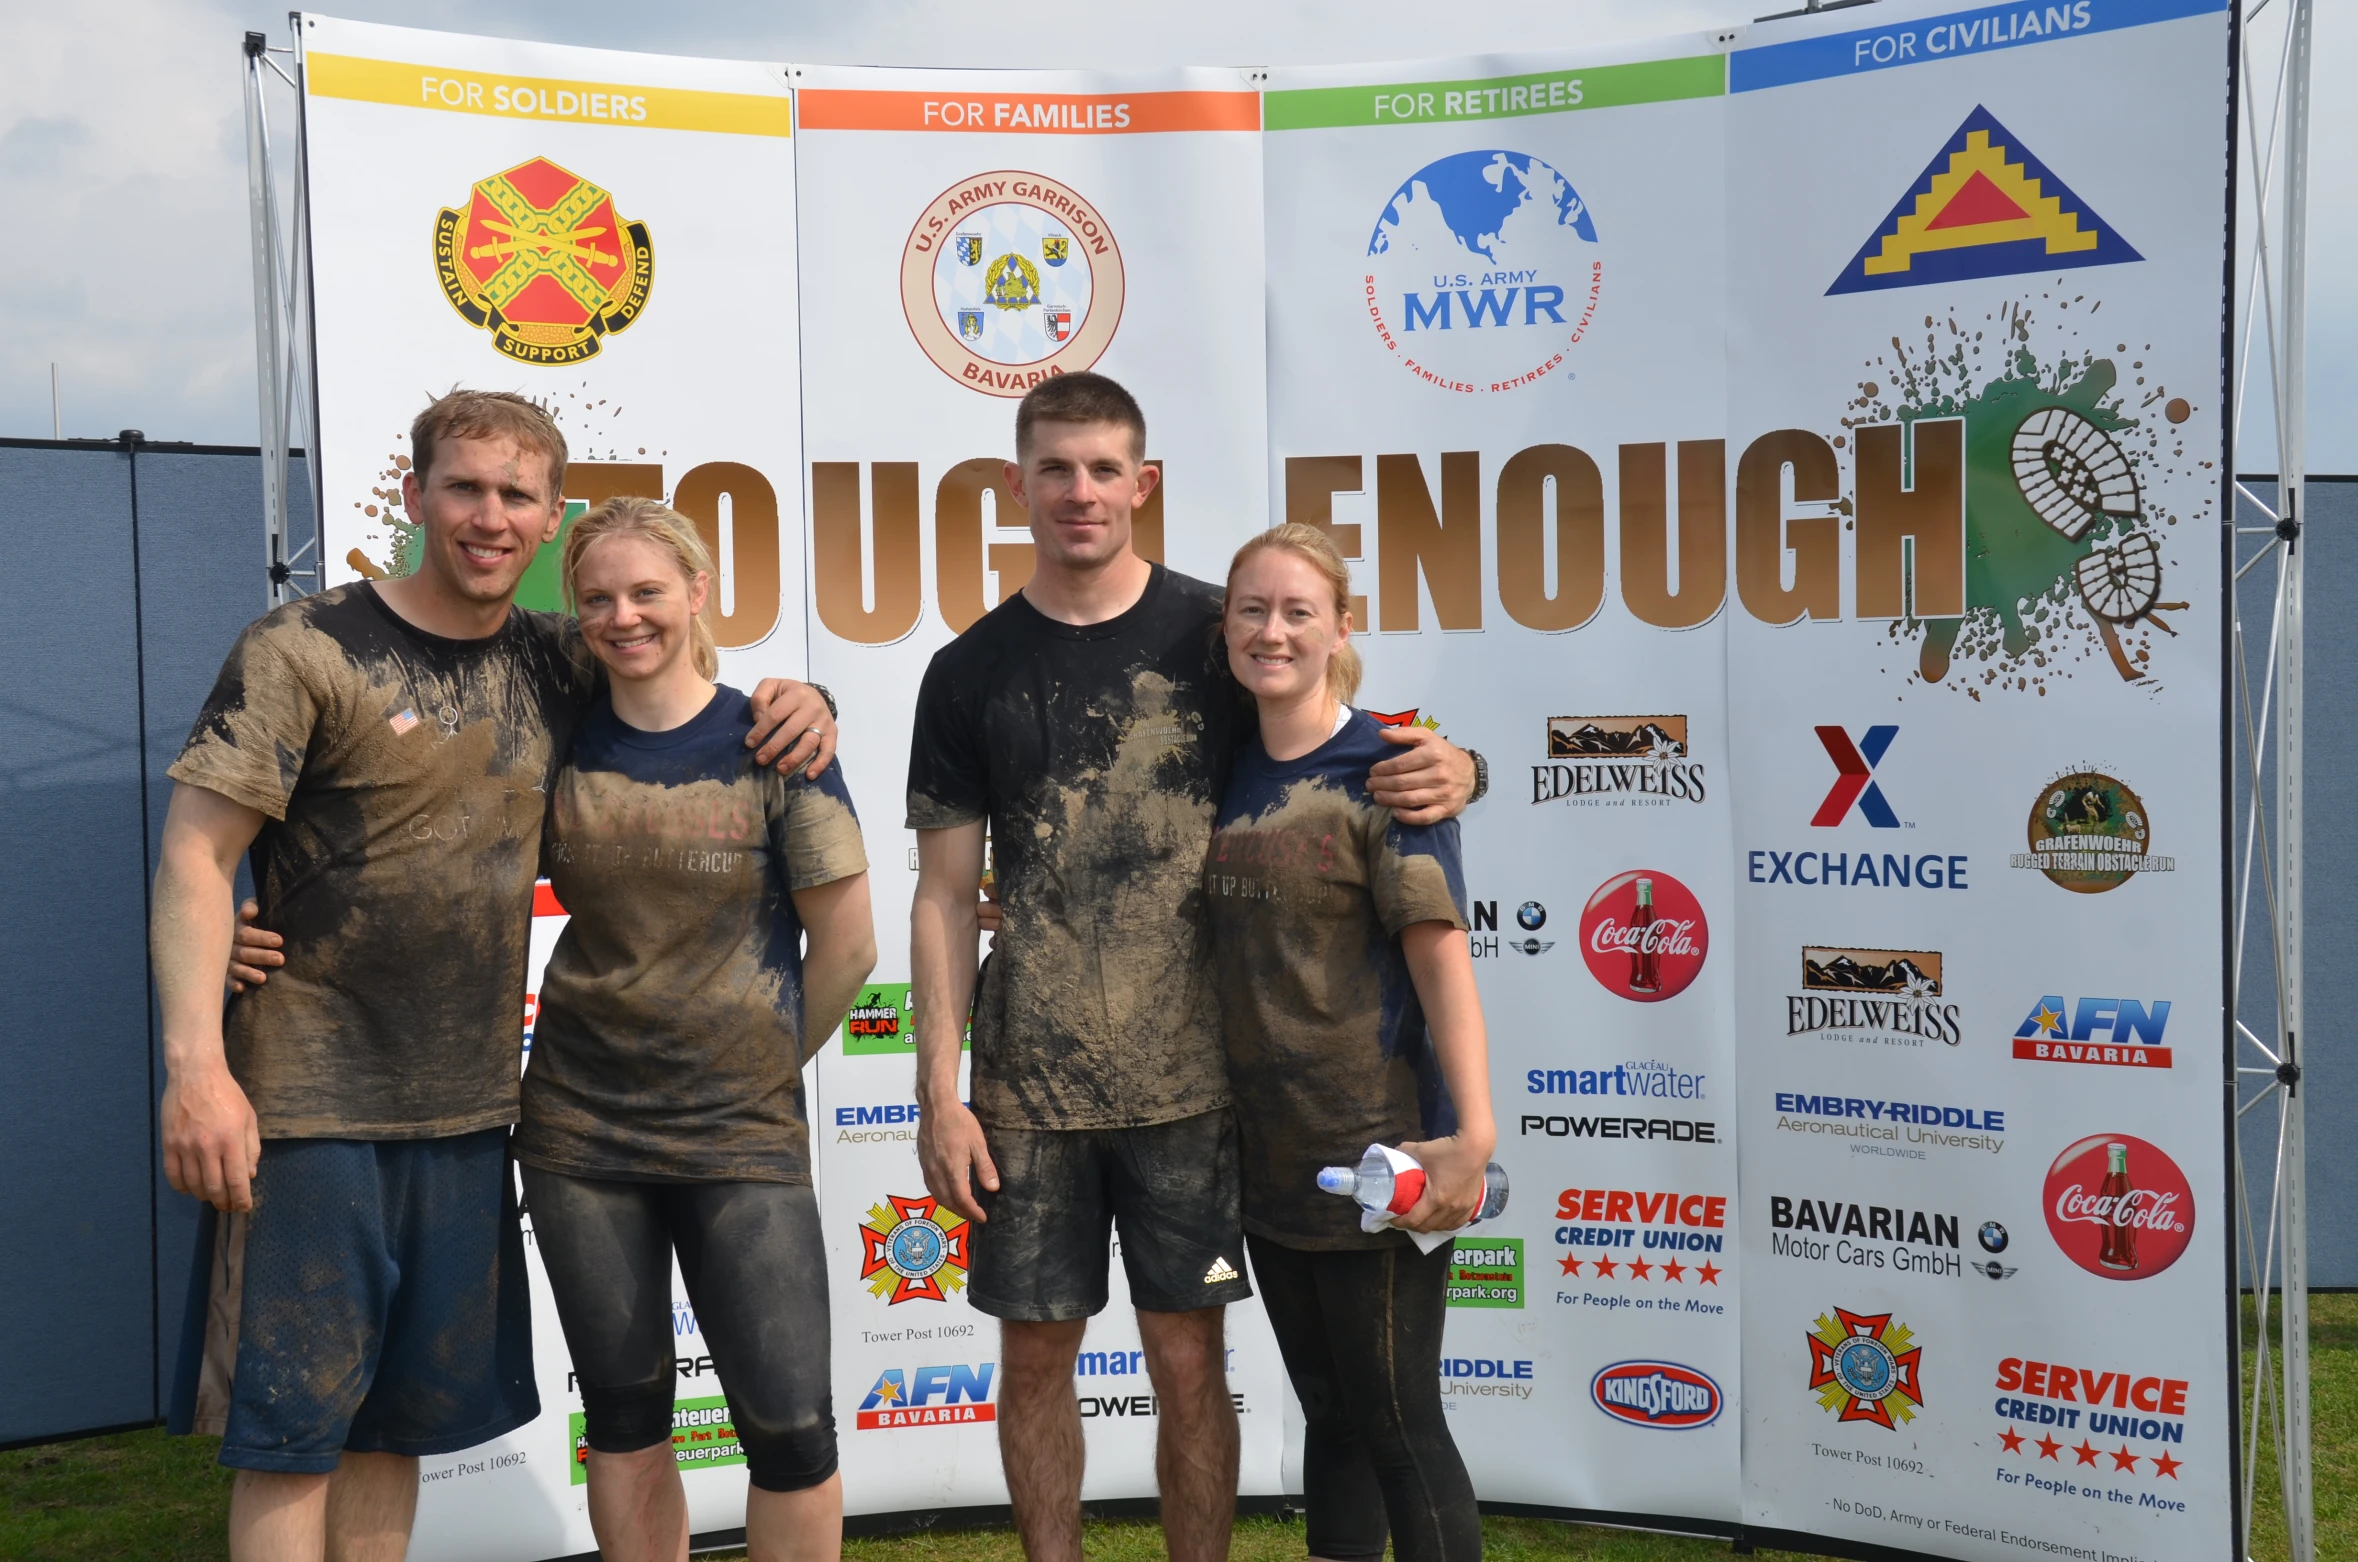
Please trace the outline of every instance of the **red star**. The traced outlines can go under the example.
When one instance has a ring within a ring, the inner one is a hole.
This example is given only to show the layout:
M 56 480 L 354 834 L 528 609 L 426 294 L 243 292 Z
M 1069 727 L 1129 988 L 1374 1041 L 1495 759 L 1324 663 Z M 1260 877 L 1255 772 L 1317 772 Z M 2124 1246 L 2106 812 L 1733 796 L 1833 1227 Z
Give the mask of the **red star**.
M 2174 1480 L 2177 1479 L 2176 1472 L 2183 1462 L 2173 1458 L 2165 1452 L 2154 1457 L 2157 1477 L 2166 1476 Z
M 2025 1438 L 2009 1425 L 2007 1430 L 2000 1434 L 2000 1441 L 2009 1453 L 2019 1453 Z
M 1561 1274 L 1576 1276 L 1580 1273 L 1580 1261 L 1575 1257 L 1567 1256 L 1561 1260 Z
M 2100 1452 L 2084 1439 L 2082 1444 L 2073 1449 L 2080 1465 L 2094 1466 Z
M 1678 1281 L 1683 1280 L 1685 1273 L 1685 1266 L 1676 1260 L 1664 1261 L 1662 1268 L 1665 1281 Z
M 1605 1257 L 1594 1260 L 1599 1276 L 1610 1278 L 1616 1275 L 1618 1267 L 1610 1257 Z
M 2059 1451 L 2064 1446 L 2050 1437 L 2044 1434 L 2038 1443 L 2041 1451 L 2040 1458 L 2052 1460 L 2057 1460 Z
M 1633 1278 L 1640 1279 L 1650 1279 L 1654 1266 L 1651 1262 L 1640 1259 L 1634 1259 L 1628 1264 Z
M 1722 1271 L 1707 1261 L 1698 1269 L 1698 1277 L 1699 1283 L 1716 1284 L 1718 1275 Z
M 2133 1472 L 2139 1457 L 2128 1451 L 2124 1443 L 2122 1448 L 2111 1455 L 2115 1463 L 2116 1470 Z

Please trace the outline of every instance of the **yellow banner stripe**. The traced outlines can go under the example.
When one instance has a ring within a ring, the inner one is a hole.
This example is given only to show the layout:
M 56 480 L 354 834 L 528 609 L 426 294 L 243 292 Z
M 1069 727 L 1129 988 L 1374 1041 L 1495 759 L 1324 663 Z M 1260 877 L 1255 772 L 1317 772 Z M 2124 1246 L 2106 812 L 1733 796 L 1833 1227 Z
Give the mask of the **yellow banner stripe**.
M 306 82 L 311 95 L 516 120 L 778 136 L 789 136 L 792 116 L 789 97 L 641 86 L 583 79 L 545 78 L 345 56 L 313 52 L 305 58 Z

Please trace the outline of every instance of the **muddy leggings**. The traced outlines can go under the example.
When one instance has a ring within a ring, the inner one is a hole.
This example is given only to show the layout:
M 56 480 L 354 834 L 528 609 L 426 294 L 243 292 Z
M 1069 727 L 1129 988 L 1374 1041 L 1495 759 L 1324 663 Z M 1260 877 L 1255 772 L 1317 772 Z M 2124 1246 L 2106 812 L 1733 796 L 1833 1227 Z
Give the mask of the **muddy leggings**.
M 809 1184 L 741 1183 L 666 1184 L 582 1179 L 526 1165 L 521 1169 L 531 1221 L 580 1386 L 588 1447 L 603 1453 L 628 1453 L 672 1439 L 677 1365 L 670 1281 L 673 1252 L 723 1388 L 752 1485 L 767 1491 L 803 1490 L 824 1482 L 838 1467 L 830 1387 L 829 1317 L 824 1258 L 813 1189 Z
M 1388 1530 L 1397 1562 L 1476 1562 L 1483 1549 L 1479 1518 L 1469 1476 L 1447 1428 L 1438 1383 L 1450 1243 L 1422 1255 L 1407 1241 L 1373 1250 L 1310 1253 L 1248 1235 L 1253 1277 L 1307 1421 L 1304 1461 L 1308 1554 L 1348 1562 L 1382 1557 Z

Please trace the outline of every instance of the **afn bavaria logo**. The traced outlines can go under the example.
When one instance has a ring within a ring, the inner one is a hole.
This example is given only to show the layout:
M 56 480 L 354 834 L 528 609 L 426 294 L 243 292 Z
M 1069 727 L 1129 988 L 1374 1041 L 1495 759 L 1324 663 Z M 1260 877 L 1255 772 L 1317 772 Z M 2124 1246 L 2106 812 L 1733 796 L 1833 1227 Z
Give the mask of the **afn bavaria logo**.
M 936 197 L 919 216 L 904 246 L 900 277 L 905 317 L 920 348 L 941 371 L 973 390 L 1016 398 L 1048 376 L 1089 369 L 1107 349 L 1123 314 L 1126 270 L 1110 227 L 1093 204 L 1068 187 L 1039 174 L 1005 170 L 974 175 Z
M 440 283 L 453 309 L 471 325 L 490 332 L 496 350 L 519 362 L 561 365 L 596 357 L 606 336 L 629 329 L 644 309 L 651 289 L 653 261 L 647 226 L 619 217 L 610 192 L 541 157 L 476 182 L 465 208 L 441 210 L 435 226 L 435 257 Z
M 872 1294 L 894 1305 L 913 1300 L 947 1301 L 946 1292 L 963 1289 L 966 1283 L 968 1223 L 961 1217 L 940 1209 L 936 1200 L 888 1195 L 886 1202 L 872 1208 L 860 1229 L 863 1245 L 862 1279 Z

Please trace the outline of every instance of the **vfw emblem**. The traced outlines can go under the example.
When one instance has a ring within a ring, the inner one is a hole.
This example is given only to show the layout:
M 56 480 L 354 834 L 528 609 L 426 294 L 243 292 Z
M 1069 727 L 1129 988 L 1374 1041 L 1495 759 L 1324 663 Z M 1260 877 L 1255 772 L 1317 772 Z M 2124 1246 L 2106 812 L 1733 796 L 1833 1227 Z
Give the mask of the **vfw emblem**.
M 975 175 L 937 196 L 919 216 L 904 246 L 900 283 L 905 316 L 918 346 L 943 373 L 982 393 L 1016 398 L 1050 375 L 1088 369 L 1102 357 L 1119 323 L 1125 298 L 1125 266 L 1108 224 L 1097 208 L 1079 192 L 1037 174 L 1006 170 Z
M 1820 1316 L 1806 1338 L 1810 1354 L 1809 1386 L 1825 1410 L 1836 1413 L 1840 1422 L 1865 1421 L 1890 1430 L 1911 1419 L 1924 1400 L 1919 1375 L 1922 1352 L 1905 1326 L 1893 1323 L 1893 1313 L 1860 1314 L 1836 1307 L 1831 1317 Z
M 893 1305 L 917 1299 L 947 1301 L 947 1292 L 961 1290 L 966 1285 L 968 1224 L 963 1218 L 940 1208 L 936 1199 L 888 1195 L 885 1203 L 872 1207 L 860 1230 L 863 1242 L 862 1278 L 871 1294 Z
M 435 225 L 435 260 L 446 299 L 467 323 L 490 332 L 496 350 L 519 362 L 561 365 L 597 356 L 605 337 L 629 329 L 644 309 L 652 284 L 652 250 L 646 224 L 621 218 L 608 191 L 543 157 L 477 181 L 464 208 L 442 210 Z

